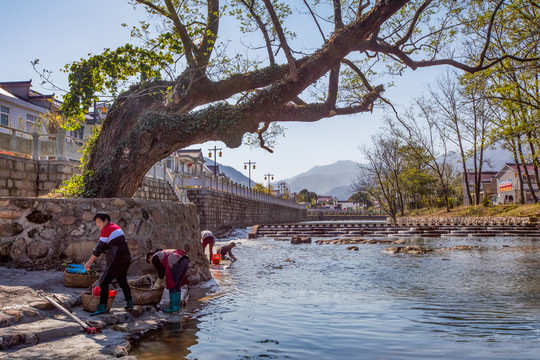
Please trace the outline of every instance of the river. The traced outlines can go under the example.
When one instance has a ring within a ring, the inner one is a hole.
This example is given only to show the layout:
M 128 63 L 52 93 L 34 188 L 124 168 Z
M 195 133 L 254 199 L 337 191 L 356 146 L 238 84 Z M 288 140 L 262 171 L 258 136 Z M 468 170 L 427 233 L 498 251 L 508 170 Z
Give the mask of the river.
M 217 285 L 212 293 L 183 316 L 182 325 L 173 325 L 149 333 L 132 353 L 139 359 L 202 359 L 440 359 L 540 359 L 540 241 L 533 238 L 493 238 L 440 238 L 420 240 L 417 245 L 436 247 L 459 245 L 480 245 L 481 250 L 436 252 L 418 256 L 381 252 L 390 245 L 360 244 L 360 251 L 348 251 L 344 245 L 291 244 L 270 239 L 240 240 L 241 244 L 234 252 L 239 260 L 229 270 L 212 270 Z M 239 238 L 245 237 L 247 232 L 236 233 Z

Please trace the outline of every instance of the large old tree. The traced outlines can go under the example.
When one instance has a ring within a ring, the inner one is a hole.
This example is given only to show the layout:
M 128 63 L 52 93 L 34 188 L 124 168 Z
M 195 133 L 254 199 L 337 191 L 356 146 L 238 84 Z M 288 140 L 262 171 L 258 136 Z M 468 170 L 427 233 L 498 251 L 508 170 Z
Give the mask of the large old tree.
M 79 118 L 98 96 L 106 93 L 114 95 L 114 102 L 98 135 L 89 145 L 84 171 L 77 183 L 79 195 L 93 197 L 131 197 L 153 164 L 178 149 L 211 140 L 220 140 L 230 147 L 239 147 L 246 133 L 258 137 L 262 147 L 267 147 L 265 132 L 271 131 L 273 122 L 312 122 L 325 118 L 371 111 L 375 105 L 389 102 L 382 96 L 386 74 L 398 74 L 406 68 L 414 69 L 438 65 L 449 65 L 468 72 L 481 71 L 504 59 L 527 60 L 528 53 L 521 48 L 510 51 L 492 46 L 492 33 L 504 30 L 504 11 L 517 1 L 437 0 L 414 1 L 402 0 L 353 1 L 349 0 L 299 0 L 291 1 L 269 0 L 132 0 L 133 6 L 143 6 L 149 13 L 149 20 L 132 29 L 133 43 L 80 60 L 68 66 L 70 88 L 64 99 L 63 114 L 70 119 Z M 305 35 L 310 29 L 314 35 L 309 39 L 295 36 L 295 28 Z

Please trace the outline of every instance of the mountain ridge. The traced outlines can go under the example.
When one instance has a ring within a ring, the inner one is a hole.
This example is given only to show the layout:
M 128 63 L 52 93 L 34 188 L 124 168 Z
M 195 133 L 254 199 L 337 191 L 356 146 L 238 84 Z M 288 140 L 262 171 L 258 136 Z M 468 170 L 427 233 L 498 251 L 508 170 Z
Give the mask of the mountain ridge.
M 334 163 L 325 165 L 317 165 L 306 171 L 290 178 L 279 181 L 277 183 L 285 181 L 293 192 L 298 192 L 304 189 L 315 192 L 319 195 L 324 195 L 336 197 L 340 200 L 347 200 L 353 192 L 351 186 L 358 171 L 358 163 L 351 160 L 340 160 Z

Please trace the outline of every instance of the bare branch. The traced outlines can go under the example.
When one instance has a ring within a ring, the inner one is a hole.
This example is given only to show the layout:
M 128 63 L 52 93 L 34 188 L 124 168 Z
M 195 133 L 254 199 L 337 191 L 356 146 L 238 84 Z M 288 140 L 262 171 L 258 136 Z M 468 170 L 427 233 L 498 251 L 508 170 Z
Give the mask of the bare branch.
M 172 20 L 176 30 L 179 35 L 185 50 L 186 56 L 186 60 L 190 68 L 195 68 L 196 64 L 193 55 L 193 51 L 194 45 L 185 27 L 182 23 L 176 12 L 176 10 L 171 0 L 164 0 L 165 3 L 169 12 L 169 18 Z
M 219 0 L 207 0 L 207 20 L 206 31 L 200 44 L 198 48 L 198 59 L 199 57 L 198 65 L 202 68 L 206 68 L 210 58 L 216 42 L 218 33 L 220 16 L 219 11 Z
M 135 1 L 148 7 L 162 15 L 170 19 L 172 19 L 171 15 L 164 9 L 158 6 L 147 0 L 135 0 Z
M 395 43 L 395 46 L 399 47 L 409 40 L 413 33 L 416 27 L 419 18 L 423 12 L 427 7 L 433 0 L 426 0 L 416 11 L 411 22 L 407 32 L 404 36 Z
M 485 57 L 489 47 L 491 40 L 491 34 L 493 26 L 496 16 L 497 13 L 504 2 L 504 0 L 500 0 L 496 7 L 495 8 L 492 14 L 488 28 L 486 36 L 486 41 L 484 45 L 484 47 L 480 55 L 479 63 L 478 63 L 480 66 L 483 65 Z
M 247 8 L 249 12 L 256 22 L 259 28 L 262 33 L 264 38 L 267 51 L 269 58 L 270 65 L 275 65 L 275 60 L 272 49 L 272 44 L 266 26 L 259 15 L 254 8 L 255 1 L 253 0 L 248 4 L 246 0 L 240 0 L 241 3 Z
M 265 122 L 262 128 L 258 130 L 257 131 L 258 138 L 259 140 L 259 144 L 261 148 L 266 150 L 271 153 L 273 153 L 273 150 L 267 146 L 265 144 L 265 140 L 263 136 L 264 132 L 268 130 L 270 123 L 271 122 Z
M 268 11 L 273 24 L 283 49 L 289 65 L 290 69 L 290 73 L 293 80 L 297 82 L 298 74 L 295 63 L 295 60 L 288 45 L 283 29 L 271 2 L 270 0 L 263 0 L 264 3 Z
M 344 58 L 341 62 L 349 66 L 360 78 L 364 86 L 370 91 L 374 90 L 373 89 L 369 83 L 365 75 L 353 62 L 348 59 Z
M 356 17 L 358 18 L 363 15 L 363 10 L 370 6 L 371 3 L 370 0 L 368 0 L 365 4 L 363 0 L 359 1 L 358 8 L 356 12 Z
M 304 3 L 308 9 L 322 37 L 325 42 L 326 40 L 326 38 L 318 21 L 317 18 L 311 8 L 307 2 L 307 0 L 303 0 Z

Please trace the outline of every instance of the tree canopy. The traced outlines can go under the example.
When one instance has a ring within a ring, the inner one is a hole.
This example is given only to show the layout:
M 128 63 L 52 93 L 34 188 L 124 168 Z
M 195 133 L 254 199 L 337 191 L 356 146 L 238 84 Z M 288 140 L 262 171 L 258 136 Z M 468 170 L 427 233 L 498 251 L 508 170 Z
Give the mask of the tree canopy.
M 62 113 L 76 123 L 95 99 L 102 95 L 114 96 L 114 101 L 100 133 L 93 143 L 82 176 L 82 196 L 131 196 L 140 184 L 145 174 L 154 163 L 179 148 L 211 140 L 220 140 L 230 147 L 239 147 L 247 133 L 262 147 L 268 149 L 273 145 L 272 133 L 281 133 L 272 123 L 293 121 L 310 122 L 338 115 L 348 115 L 372 111 L 375 106 L 389 102 L 381 96 L 392 75 L 401 74 L 406 67 L 414 70 L 428 66 L 447 65 L 472 73 L 484 70 L 503 61 L 531 61 L 533 57 L 525 48 L 513 46 L 512 41 L 493 41 L 505 27 L 507 9 L 524 1 L 436 0 L 335 0 L 331 1 L 309 0 L 287 2 L 278 0 L 131 0 L 133 5 L 143 7 L 148 13 L 148 20 L 130 28 L 133 42 L 74 62 L 66 67 L 69 77 L 69 90 L 64 99 Z M 293 30 L 301 22 L 301 37 Z M 316 39 L 308 38 L 307 32 L 318 35 Z

